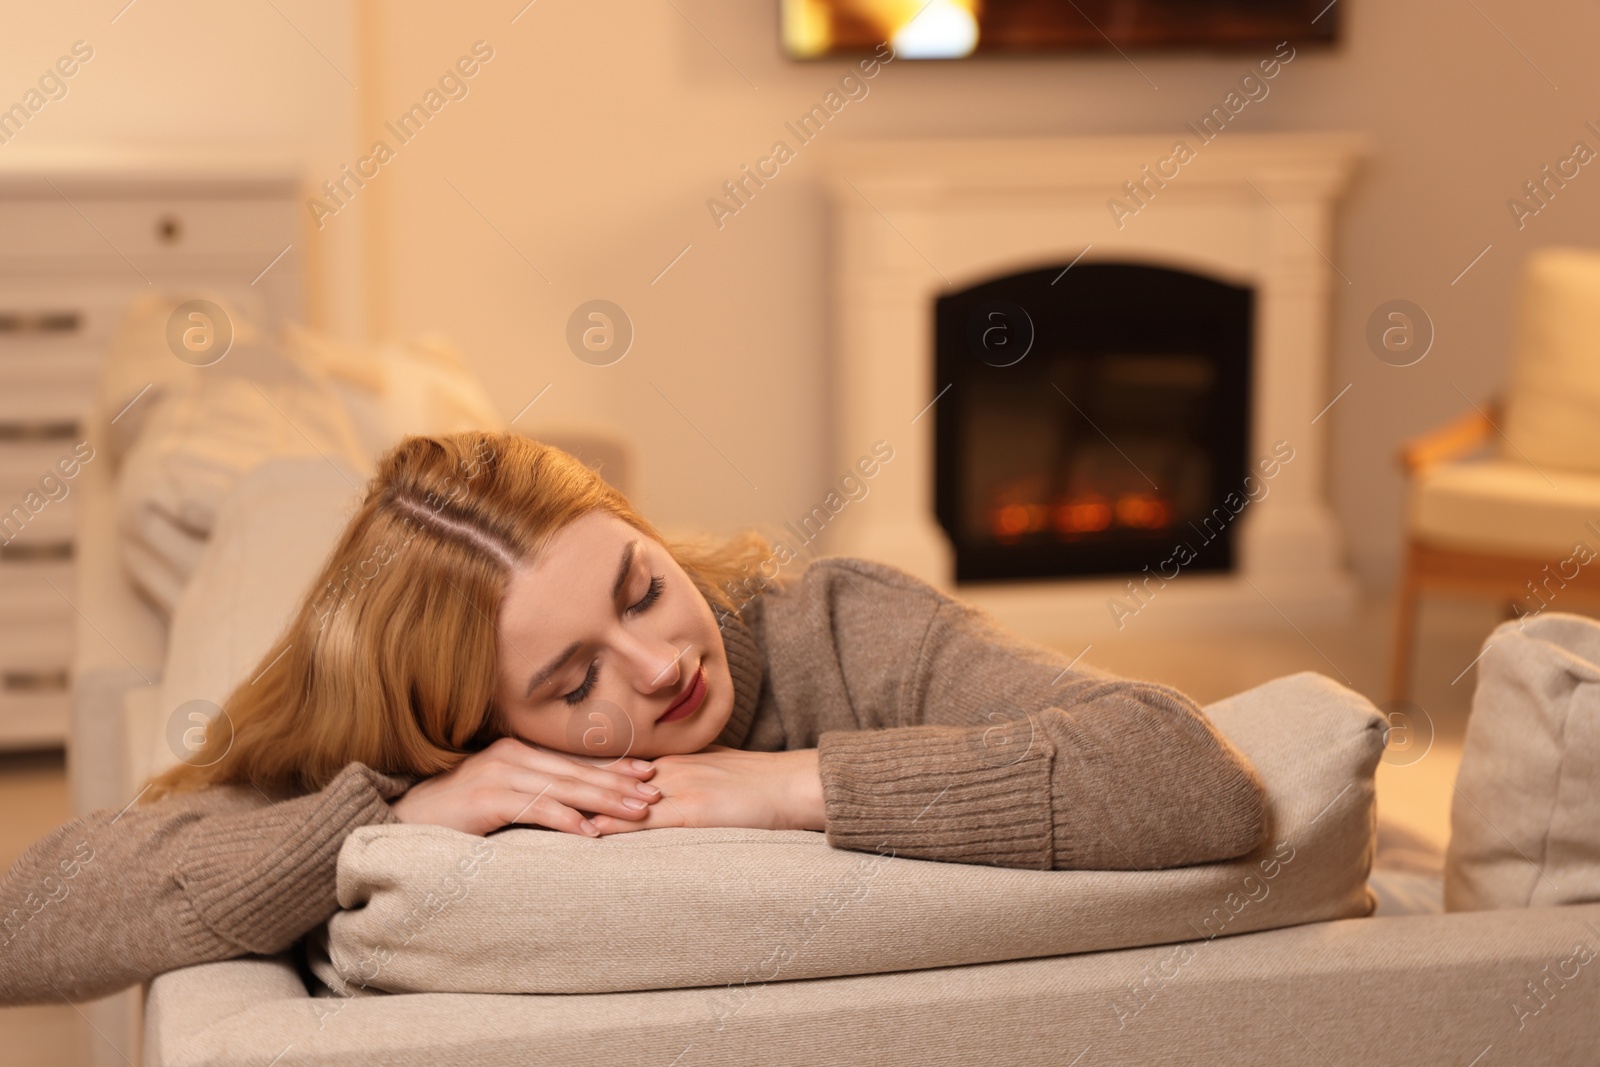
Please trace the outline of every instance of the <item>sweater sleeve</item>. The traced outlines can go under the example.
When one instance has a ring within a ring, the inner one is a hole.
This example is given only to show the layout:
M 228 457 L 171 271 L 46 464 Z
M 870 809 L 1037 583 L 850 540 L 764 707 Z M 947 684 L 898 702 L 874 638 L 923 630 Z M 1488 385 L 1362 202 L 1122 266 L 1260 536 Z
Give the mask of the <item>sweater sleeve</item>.
M 1223 860 L 1251 852 L 1265 833 L 1265 804 L 1258 774 L 1189 697 L 1169 687 L 1077 668 L 1067 657 L 1011 636 L 988 616 L 888 567 L 840 559 L 817 578 L 831 631 L 846 713 L 823 715 L 817 740 L 828 840 L 837 847 L 881 851 L 919 858 L 1035 869 L 1149 869 Z
M 411 782 L 351 762 L 321 791 L 271 804 L 251 786 L 217 787 L 118 810 L 102 809 L 73 818 L 30 847 L 0 880 L 0 1006 L 98 998 L 176 968 L 254 953 L 279 953 L 335 911 L 337 858 L 346 835 L 359 826 L 396 821 L 387 801 L 403 793 Z

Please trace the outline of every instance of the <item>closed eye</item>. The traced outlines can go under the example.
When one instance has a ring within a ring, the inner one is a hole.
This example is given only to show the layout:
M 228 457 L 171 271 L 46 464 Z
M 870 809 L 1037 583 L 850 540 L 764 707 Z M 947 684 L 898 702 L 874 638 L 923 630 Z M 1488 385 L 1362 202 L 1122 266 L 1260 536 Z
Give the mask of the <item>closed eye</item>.
M 664 589 L 664 578 L 660 575 L 652 575 L 647 591 L 642 598 L 627 609 L 629 614 L 639 614 L 651 607 L 660 597 Z
M 583 682 L 576 688 L 563 696 L 564 701 L 570 705 L 577 705 L 587 698 L 594 686 L 597 674 L 597 661 L 591 661 Z

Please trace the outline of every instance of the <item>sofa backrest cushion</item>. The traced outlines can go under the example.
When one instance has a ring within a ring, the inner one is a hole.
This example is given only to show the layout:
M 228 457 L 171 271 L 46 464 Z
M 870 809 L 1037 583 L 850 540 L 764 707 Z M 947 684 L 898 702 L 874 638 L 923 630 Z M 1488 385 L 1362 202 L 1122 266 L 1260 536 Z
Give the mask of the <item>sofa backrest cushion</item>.
M 1236 861 L 1154 871 L 1037 871 L 921 860 L 833 848 L 819 832 L 724 828 L 667 828 L 590 838 L 525 826 L 480 837 L 437 826 L 405 824 L 363 827 L 350 834 L 340 852 L 337 883 L 340 910 L 308 939 L 308 963 L 325 984 L 344 995 L 384 992 L 589 993 L 751 983 L 962 965 L 1203 939 L 1370 913 L 1375 903 L 1366 885 L 1375 842 L 1374 770 L 1382 752 L 1385 720 L 1366 699 L 1320 675 L 1306 672 L 1267 683 L 1206 708 L 1218 728 L 1254 763 L 1267 789 L 1270 831 L 1259 851 Z
M 1600 901 L 1600 621 L 1568 613 L 1548 612 L 1499 625 L 1485 642 L 1452 805 L 1452 833 L 1446 856 L 1444 895 L 1446 911 L 1543 906 Z
M 206 540 L 194 572 L 178 594 L 170 628 L 159 702 L 167 715 L 195 701 L 210 705 L 202 712 L 213 717 L 235 688 L 252 680 L 264 666 L 263 660 L 305 598 L 346 523 L 359 505 L 365 484 L 360 472 L 328 457 L 279 457 L 266 460 L 241 476 L 238 487 L 221 502 L 212 536 Z M 164 732 L 129 742 L 145 749 L 152 774 L 163 771 L 188 754 L 174 750 L 174 739 Z

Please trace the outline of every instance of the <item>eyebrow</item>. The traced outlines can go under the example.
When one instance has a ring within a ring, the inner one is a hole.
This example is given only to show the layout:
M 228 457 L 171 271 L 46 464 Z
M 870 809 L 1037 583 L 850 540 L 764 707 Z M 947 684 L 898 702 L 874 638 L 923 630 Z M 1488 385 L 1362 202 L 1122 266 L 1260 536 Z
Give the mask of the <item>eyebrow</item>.
M 541 681 L 548 681 L 551 675 L 562 667 L 582 646 L 582 641 L 575 641 L 570 644 L 541 670 L 532 675 L 525 693 L 525 699 L 529 698 Z M 614 603 L 620 595 L 633 565 L 639 546 L 639 540 L 631 540 L 624 548 L 611 591 L 611 597 Z

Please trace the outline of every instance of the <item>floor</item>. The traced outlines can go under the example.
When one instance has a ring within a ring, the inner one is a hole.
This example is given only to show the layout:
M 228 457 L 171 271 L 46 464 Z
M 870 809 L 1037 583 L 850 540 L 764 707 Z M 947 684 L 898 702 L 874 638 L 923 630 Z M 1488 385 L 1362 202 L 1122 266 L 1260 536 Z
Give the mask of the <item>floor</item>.
M 1289 624 L 1259 633 L 1206 634 L 1178 637 L 1129 631 L 1113 641 L 1099 640 L 1084 659 L 1101 669 L 1172 684 L 1205 703 L 1288 673 L 1311 669 L 1344 680 L 1388 711 L 1403 710 L 1412 716 L 1415 734 L 1406 749 L 1396 745 L 1376 773 L 1381 813 L 1442 846 L 1448 837 L 1450 801 L 1476 672 L 1470 668 L 1487 633 L 1503 618 L 1493 605 L 1437 599 L 1423 607 L 1412 708 L 1385 707 L 1391 605 L 1385 598 L 1363 600 L 1351 621 L 1335 627 L 1297 629 Z M 55 753 L 0 754 L 0 863 L 7 868 L 28 845 L 70 817 L 63 756 Z M 5 1062 L 18 1067 L 70 1067 L 85 1062 L 85 1043 L 92 1038 L 73 1006 L 62 1004 L 0 1009 L 0 1042 Z M 1076 656 L 1083 644 L 1065 649 Z
M 0 861 L 7 869 L 28 846 L 71 817 L 64 754 L 58 751 L 0 754 L 0 810 L 6 814 L 0 821 Z M 72 1067 L 85 1062 L 85 1035 L 88 1031 L 71 1006 L 64 1004 L 0 1008 L 0 1047 L 8 1050 L 0 1059 L 20 1067 Z

